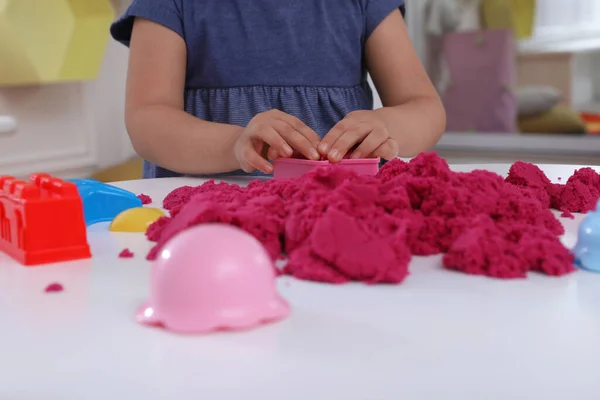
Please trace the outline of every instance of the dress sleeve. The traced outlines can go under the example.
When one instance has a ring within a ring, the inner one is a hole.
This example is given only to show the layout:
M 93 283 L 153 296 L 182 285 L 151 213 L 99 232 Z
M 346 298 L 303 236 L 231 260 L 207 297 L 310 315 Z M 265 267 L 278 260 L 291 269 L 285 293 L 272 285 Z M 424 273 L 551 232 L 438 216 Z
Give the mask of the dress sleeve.
M 382 21 L 393 11 L 404 7 L 405 4 L 405 0 L 366 0 L 365 15 L 365 19 L 366 23 L 365 28 L 365 39 L 368 39 L 373 32 Z
M 181 4 L 182 0 L 133 0 L 132 4 L 127 8 L 124 14 L 111 25 L 110 32 L 113 38 L 124 45 L 129 46 L 135 17 L 143 18 L 159 24 L 175 32 L 184 38 L 184 34 L 182 12 Z

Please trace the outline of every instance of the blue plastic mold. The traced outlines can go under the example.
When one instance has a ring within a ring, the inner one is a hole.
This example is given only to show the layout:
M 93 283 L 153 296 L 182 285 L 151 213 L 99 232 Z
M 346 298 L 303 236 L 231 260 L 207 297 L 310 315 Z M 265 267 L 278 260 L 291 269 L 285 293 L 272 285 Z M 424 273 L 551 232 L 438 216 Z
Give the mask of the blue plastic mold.
M 112 221 L 117 215 L 126 210 L 137 207 L 142 207 L 142 201 L 133 193 L 120 188 L 91 179 L 74 179 L 69 181 L 76 184 L 83 203 L 85 221 L 87 226 L 92 225 L 96 223 Z
M 582 222 L 579 227 L 578 238 L 577 243 L 573 251 L 576 260 L 576 264 L 581 268 L 588 271 L 600 273 L 600 200 L 599 200 L 595 210 L 588 213 Z

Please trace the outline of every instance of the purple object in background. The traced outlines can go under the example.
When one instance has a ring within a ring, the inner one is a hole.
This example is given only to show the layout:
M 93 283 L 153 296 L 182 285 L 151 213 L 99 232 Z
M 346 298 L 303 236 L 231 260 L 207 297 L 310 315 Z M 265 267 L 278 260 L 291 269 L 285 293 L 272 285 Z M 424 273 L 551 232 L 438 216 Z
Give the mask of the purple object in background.
M 447 114 L 447 132 L 517 132 L 517 104 L 514 89 L 516 70 L 514 43 L 512 32 L 508 30 L 495 29 L 478 31 L 452 33 L 445 35 L 443 43 L 443 52 L 449 70 L 450 82 L 447 90 L 442 95 Z

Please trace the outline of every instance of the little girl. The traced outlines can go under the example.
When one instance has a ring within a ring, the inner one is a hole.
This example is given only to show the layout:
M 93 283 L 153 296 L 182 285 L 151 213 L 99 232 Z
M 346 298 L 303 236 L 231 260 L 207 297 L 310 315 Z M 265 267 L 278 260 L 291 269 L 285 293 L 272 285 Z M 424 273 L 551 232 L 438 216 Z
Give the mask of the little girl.
M 398 156 L 411 157 L 434 146 L 445 129 L 445 113 L 438 97 L 413 49 L 399 8 L 404 7 L 404 0 L 134 0 L 126 12 L 111 28 L 112 37 L 130 47 L 125 116 L 127 128 L 134 148 L 145 159 L 144 178 L 231 173 L 272 173 L 273 167 L 269 160 L 292 156 L 295 151 L 315 161 L 324 155 L 332 162 L 340 161 L 350 150 L 352 158 L 380 157 L 387 160 Z M 385 106 L 373 111 L 373 98 L 367 79 L 368 70 Z

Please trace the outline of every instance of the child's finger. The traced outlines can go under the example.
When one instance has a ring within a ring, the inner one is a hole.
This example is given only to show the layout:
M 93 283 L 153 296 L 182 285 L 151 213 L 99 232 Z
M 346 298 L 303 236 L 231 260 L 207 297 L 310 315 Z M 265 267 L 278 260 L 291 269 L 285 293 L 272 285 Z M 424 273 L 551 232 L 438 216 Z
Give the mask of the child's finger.
M 289 114 L 281 112 L 281 114 L 278 114 L 278 119 L 283 121 L 304 136 L 312 145 L 316 149 L 321 139 L 315 131 L 309 127 L 298 118 Z
M 341 137 L 332 145 L 331 150 L 327 153 L 328 159 L 332 162 L 337 162 L 341 161 L 349 150 L 355 145 L 360 142 L 371 133 L 371 126 L 367 124 L 358 124 L 349 130 L 345 131 Z
M 251 173 L 258 170 L 264 173 L 270 173 L 273 171 L 273 167 L 259 152 L 253 144 L 251 140 L 248 137 L 241 146 L 241 151 L 238 157 L 239 163 L 242 170 L 247 173 Z
M 248 171 L 245 167 L 244 170 L 245 172 L 250 173 L 254 171 L 254 170 L 258 170 L 264 173 L 269 174 L 273 172 L 273 166 L 266 160 L 257 152 L 254 149 L 250 148 L 244 154 L 244 164 L 250 167 Z
M 389 136 L 386 130 L 380 128 L 376 128 L 370 132 L 353 152 L 349 157 L 353 159 L 363 158 L 367 158 L 377 150 L 381 145 L 385 143 Z
M 269 148 L 267 152 L 267 159 L 273 161 L 279 158 L 280 158 L 280 156 L 279 154 L 274 148 L 270 147 Z
M 321 141 L 318 147 L 319 152 L 323 155 L 327 155 L 333 146 L 342 135 L 350 128 L 350 123 L 346 120 L 342 120 L 335 125 L 325 136 Z
M 285 139 L 271 126 L 260 127 L 260 131 L 258 134 L 258 138 L 262 140 L 272 148 L 273 148 L 281 155 L 285 157 L 289 157 L 293 155 L 293 150 Z
M 377 157 L 381 158 L 385 160 L 390 160 L 394 159 L 398 157 L 398 146 L 396 141 L 392 138 L 388 138 L 385 142 L 378 147 L 372 154 L 372 157 Z
M 293 148 L 300 152 L 308 159 L 316 160 L 320 159 L 320 155 L 317 150 L 315 145 L 314 145 L 303 135 L 287 123 L 281 120 L 275 120 L 273 123 L 273 127 L 286 142 Z

